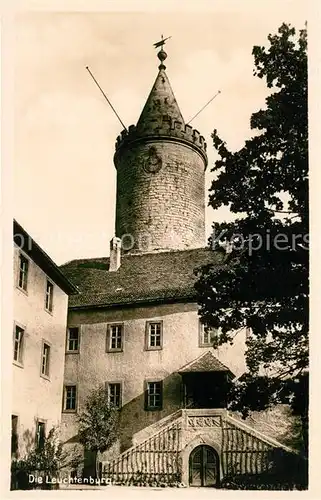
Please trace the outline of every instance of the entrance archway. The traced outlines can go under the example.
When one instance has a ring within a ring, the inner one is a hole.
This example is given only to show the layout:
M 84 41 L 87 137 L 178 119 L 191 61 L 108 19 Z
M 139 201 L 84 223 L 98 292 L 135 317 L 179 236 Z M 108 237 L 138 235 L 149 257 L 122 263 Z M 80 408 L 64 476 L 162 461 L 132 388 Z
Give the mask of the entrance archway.
M 198 445 L 191 453 L 189 459 L 189 485 L 199 487 L 217 487 L 219 482 L 219 457 L 216 451 L 211 447 L 207 445 Z

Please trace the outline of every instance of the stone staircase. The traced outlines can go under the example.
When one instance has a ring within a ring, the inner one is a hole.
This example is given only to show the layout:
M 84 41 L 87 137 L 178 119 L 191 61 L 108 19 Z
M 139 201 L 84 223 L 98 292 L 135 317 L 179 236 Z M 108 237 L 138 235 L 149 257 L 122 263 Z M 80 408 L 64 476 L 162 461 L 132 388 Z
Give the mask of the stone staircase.
M 118 457 L 112 461 L 102 463 L 102 476 L 111 480 L 112 482 L 129 484 L 140 479 L 144 482 L 161 481 L 168 483 L 176 482 L 180 479 L 178 475 L 180 468 L 180 454 L 182 447 L 181 432 L 182 434 L 182 417 L 178 417 L 174 423 L 171 422 L 153 435 L 140 443 L 133 446 L 124 452 Z
M 182 415 L 182 410 L 180 409 L 163 418 L 159 421 L 152 424 L 144 428 L 133 435 L 132 441 L 134 446 L 146 440 L 151 437 L 155 434 L 162 430 L 170 424 L 179 419 Z
M 111 461 L 102 463 L 102 476 L 115 483 L 126 484 L 134 484 L 138 482 L 148 485 L 161 482 L 167 484 L 179 483 L 183 479 L 188 477 L 188 459 L 184 451 L 194 439 L 200 436 L 204 443 L 214 441 L 220 458 L 221 476 L 240 474 L 258 474 L 268 471 L 271 467 L 275 451 L 284 455 L 293 455 L 295 451 L 272 438 L 254 429 L 230 415 L 226 410 L 217 409 L 185 409 L 176 412 L 157 423 L 150 426 L 137 436 L 133 446 Z

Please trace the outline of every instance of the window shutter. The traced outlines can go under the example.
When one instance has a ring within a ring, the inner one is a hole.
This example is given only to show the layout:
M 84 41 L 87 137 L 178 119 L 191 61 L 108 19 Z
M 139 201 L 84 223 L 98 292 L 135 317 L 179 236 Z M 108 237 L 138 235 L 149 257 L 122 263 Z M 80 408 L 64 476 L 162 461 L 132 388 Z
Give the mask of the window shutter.
M 121 327 L 121 351 L 123 351 L 124 347 L 124 337 L 125 331 L 124 324 L 122 324 Z
M 144 385 L 144 402 L 145 410 L 148 409 L 148 384 L 145 380 Z
M 110 327 L 111 326 L 107 325 L 106 338 L 106 352 L 109 352 L 110 348 Z
M 149 344 L 149 322 L 147 321 L 145 325 L 145 350 L 148 350 Z M 147 388 L 147 383 L 146 386 Z
M 119 403 L 119 408 L 122 408 L 123 404 L 122 400 L 123 394 L 122 395 L 123 391 L 123 384 L 122 382 L 118 385 L 120 385 Z
M 109 383 L 107 380 L 105 383 L 105 390 L 106 398 L 109 405 L 109 398 L 110 400 L 109 391 Z
M 160 381 L 160 410 L 164 409 L 163 408 L 163 381 Z

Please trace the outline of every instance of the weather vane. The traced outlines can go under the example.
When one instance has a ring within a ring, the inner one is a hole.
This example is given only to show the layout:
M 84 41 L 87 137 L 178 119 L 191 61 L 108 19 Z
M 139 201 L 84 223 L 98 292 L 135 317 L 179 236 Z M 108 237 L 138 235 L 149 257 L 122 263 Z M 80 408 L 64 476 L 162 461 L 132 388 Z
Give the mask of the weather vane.
M 160 71 L 161 69 L 165 70 L 166 68 L 163 62 L 167 57 L 167 55 L 163 48 L 164 45 L 167 40 L 171 38 L 171 36 L 168 37 L 164 39 L 163 35 L 161 35 L 161 40 L 153 44 L 155 48 L 161 47 L 161 49 L 158 53 L 157 55 L 161 62 L 161 63 L 159 67 Z M 222 92 L 219 90 L 192 118 L 187 123 L 187 125 L 191 123 L 218 95 Z
M 153 44 L 155 48 L 161 47 L 161 49 L 158 53 L 157 55 L 161 63 L 159 67 L 160 70 L 165 70 L 166 68 L 163 62 L 167 57 L 167 55 L 165 51 L 163 50 L 163 46 L 167 40 L 171 38 L 171 36 L 164 39 L 163 35 L 161 35 L 161 40 Z
M 171 38 L 171 36 L 168 37 L 164 39 L 162 34 L 161 36 L 161 41 L 157 42 L 153 44 L 155 48 L 162 47 L 165 43 L 167 40 Z

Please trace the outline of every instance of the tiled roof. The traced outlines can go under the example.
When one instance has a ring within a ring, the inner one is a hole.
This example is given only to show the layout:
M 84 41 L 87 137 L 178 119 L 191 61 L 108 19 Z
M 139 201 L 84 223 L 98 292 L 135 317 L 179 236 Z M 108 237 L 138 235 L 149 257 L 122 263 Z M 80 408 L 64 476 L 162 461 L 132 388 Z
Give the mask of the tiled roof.
M 147 302 L 186 300 L 195 298 L 194 282 L 196 278 L 193 270 L 203 265 L 213 263 L 220 265 L 222 261 L 222 253 L 204 248 L 189 250 L 126 255 L 122 256 L 121 267 L 115 272 L 108 272 L 109 258 L 86 259 L 74 260 L 63 265 L 61 269 L 65 276 L 77 286 L 80 292 L 77 296 L 70 297 L 69 308 L 87 307 L 96 307 L 137 304 Z
M 182 367 L 179 371 L 179 373 L 200 372 L 230 372 L 229 368 L 228 368 L 217 359 L 211 352 L 207 351 L 195 360 Z

